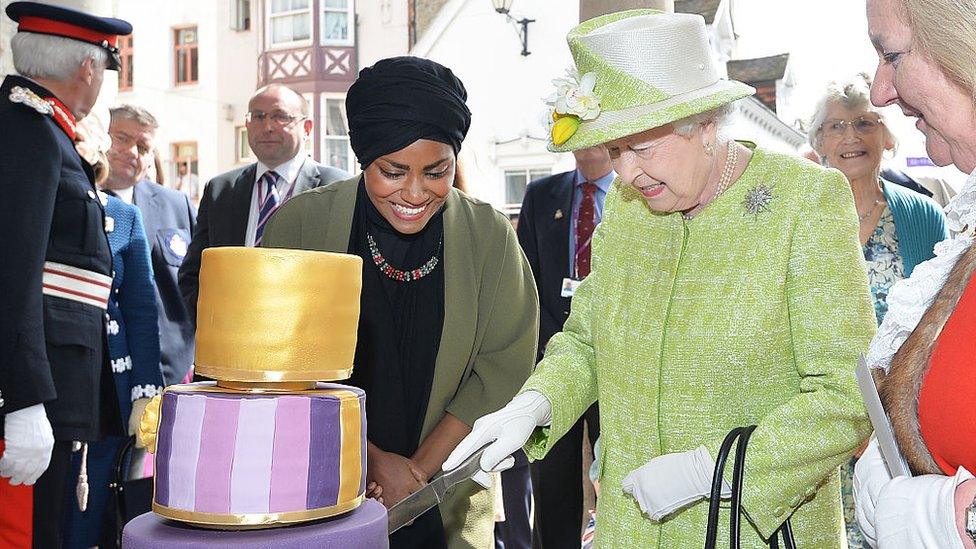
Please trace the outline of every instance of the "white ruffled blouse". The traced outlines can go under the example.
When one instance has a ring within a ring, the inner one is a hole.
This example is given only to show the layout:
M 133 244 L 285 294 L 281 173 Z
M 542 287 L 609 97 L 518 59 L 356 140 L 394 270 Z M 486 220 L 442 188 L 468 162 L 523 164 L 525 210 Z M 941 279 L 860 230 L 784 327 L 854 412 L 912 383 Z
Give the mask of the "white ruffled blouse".
M 891 289 L 887 297 L 888 311 L 871 343 L 866 361 L 870 367 L 889 371 L 893 356 L 916 327 L 922 316 L 926 312 L 945 283 L 952 269 L 958 260 L 972 245 L 976 228 L 976 170 L 969 177 L 960 191 L 945 208 L 950 237 L 936 244 L 934 257 L 917 265 L 909 278 L 897 282 Z

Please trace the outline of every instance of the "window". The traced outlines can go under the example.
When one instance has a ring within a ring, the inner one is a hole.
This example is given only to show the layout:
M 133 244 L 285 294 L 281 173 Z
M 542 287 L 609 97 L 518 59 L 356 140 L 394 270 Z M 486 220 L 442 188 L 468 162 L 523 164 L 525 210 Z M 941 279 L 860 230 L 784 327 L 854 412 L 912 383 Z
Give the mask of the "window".
M 307 42 L 311 36 L 311 15 L 310 0 L 271 0 L 269 18 L 269 34 L 272 45 L 288 45 L 298 42 Z
M 251 16 L 250 15 L 250 0 L 231 0 L 230 29 L 238 31 L 246 31 L 250 29 Z
M 521 203 L 524 197 L 527 184 L 531 181 L 551 175 L 551 168 L 521 168 L 519 169 L 506 169 L 504 173 L 505 181 L 505 203 L 511 205 L 516 205 Z
M 354 17 L 353 0 L 322 0 L 321 17 L 321 44 L 326 45 L 349 45 L 353 44 L 352 32 L 354 28 Z
M 196 142 L 181 142 L 179 143 L 173 143 L 172 147 L 175 170 L 173 188 L 181 191 L 188 195 L 195 202 L 199 200 L 200 187 L 198 176 L 198 151 Z
M 198 82 L 198 44 L 197 27 L 190 27 L 174 29 L 174 50 L 175 82 L 177 85 L 184 84 L 192 84 Z
M 121 60 L 121 66 L 119 72 L 119 91 L 130 91 L 133 87 L 133 38 L 131 34 L 129 36 L 119 36 L 119 53 Z
M 350 145 L 344 99 L 342 98 L 326 97 L 324 101 L 323 113 L 324 123 L 323 141 L 321 155 L 321 162 L 327 165 L 342 169 L 352 173 L 358 173 L 357 162 Z
M 236 151 L 235 158 L 238 163 L 248 162 L 253 160 L 254 156 L 248 141 L 248 132 L 246 127 L 240 126 L 235 128 L 236 138 Z

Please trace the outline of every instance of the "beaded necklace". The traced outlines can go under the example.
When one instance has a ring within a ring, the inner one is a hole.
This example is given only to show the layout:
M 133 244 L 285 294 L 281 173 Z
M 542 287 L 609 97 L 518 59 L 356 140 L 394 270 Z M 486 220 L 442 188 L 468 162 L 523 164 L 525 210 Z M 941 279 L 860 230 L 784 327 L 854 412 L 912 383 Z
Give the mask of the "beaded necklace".
M 367 233 L 367 241 L 372 258 L 374 263 L 383 274 L 392 279 L 399 282 L 409 282 L 420 279 L 429 274 L 435 269 L 439 262 L 438 256 L 440 252 L 443 242 L 443 236 L 441 239 L 433 256 L 425 263 L 417 269 L 406 271 L 395 268 L 386 260 L 380 252 L 372 235 Z

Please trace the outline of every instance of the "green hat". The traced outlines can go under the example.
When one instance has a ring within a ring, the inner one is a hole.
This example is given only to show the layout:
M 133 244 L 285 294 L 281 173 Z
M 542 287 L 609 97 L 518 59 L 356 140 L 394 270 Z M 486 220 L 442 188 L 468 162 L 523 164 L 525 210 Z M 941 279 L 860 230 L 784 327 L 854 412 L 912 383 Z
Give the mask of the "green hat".
M 554 152 L 571 151 L 593 146 L 658 127 L 722 106 L 755 93 L 755 89 L 741 82 L 721 78 L 712 58 L 703 17 L 698 15 L 665 13 L 657 10 L 641 9 L 608 14 L 581 23 L 568 34 L 567 39 L 579 75 L 555 80 L 557 90 L 546 102 L 553 106 L 555 123 L 548 148 Z M 566 139 L 557 146 L 553 140 L 553 136 Z

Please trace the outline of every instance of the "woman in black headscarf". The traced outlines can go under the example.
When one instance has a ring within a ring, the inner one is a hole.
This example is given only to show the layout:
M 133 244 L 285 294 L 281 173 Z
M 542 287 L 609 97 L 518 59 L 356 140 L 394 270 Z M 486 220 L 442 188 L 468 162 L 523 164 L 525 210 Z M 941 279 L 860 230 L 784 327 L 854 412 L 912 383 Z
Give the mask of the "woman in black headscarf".
M 364 259 L 362 302 L 354 374 L 349 382 L 367 391 L 368 482 L 389 507 L 416 490 L 438 473 L 444 460 L 480 416 L 507 403 L 528 376 L 535 357 L 538 307 L 533 277 L 508 220 L 501 213 L 453 188 L 458 150 L 471 122 L 464 87 L 448 68 L 423 58 L 401 57 L 382 60 L 362 71 L 346 97 L 351 145 L 363 169 L 362 175 L 302 194 L 283 205 L 267 225 L 262 245 L 357 254 Z M 471 480 L 452 489 L 443 503 L 390 537 L 393 548 L 492 547 L 492 495 Z

